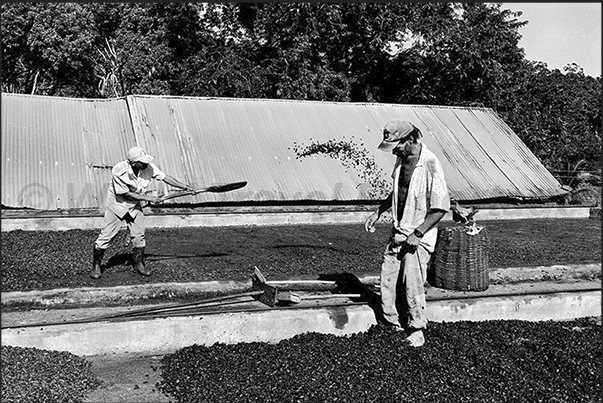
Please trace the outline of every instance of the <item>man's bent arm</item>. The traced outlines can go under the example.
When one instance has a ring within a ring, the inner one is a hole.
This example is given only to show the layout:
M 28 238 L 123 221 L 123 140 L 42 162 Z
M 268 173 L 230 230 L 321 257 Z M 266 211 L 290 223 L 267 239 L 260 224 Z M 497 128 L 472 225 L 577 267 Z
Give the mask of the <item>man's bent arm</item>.
M 172 186 L 186 190 L 195 190 L 191 187 L 181 182 L 170 175 L 166 175 L 163 181 L 168 184 Z
M 159 198 L 156 196 L 146 195 L 134 192 L 129 191 L 121 195 L 129 199 L 139 201 L 145 201 L 153 203 L 157 202 Z
M 377 213 L 377 217 L 379 217 L 385 212 L 391 209 L 392 208 L 392 204 L 393 192 L 390 192 L 390 193 L 384 201 L 380 204 L 378 209 L 376 213 Z
M 379 208 L 368 217 L 365 222 L 365 230 L 369 232 L 375 231 L 374 230 L 373 226 L 383 213 L 391 209 L 392 205 L 393 191 L 388 196 L 379 206 Z
M 425 218 L 424 222 L 417 227 L 418 231 L 424 234 L 440 222 L 447 212 L 443 210 L 429 210 Z

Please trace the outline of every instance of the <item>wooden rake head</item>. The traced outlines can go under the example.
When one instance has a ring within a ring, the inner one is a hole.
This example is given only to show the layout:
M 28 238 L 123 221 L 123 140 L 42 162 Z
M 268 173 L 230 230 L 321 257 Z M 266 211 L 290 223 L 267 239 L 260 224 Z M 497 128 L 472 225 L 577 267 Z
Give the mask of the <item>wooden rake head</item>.
M 275 306 L 277 303 L 290 304 L 298 303 L 302 300 L 298 295 L 289 291 L 280 291 L 274 286 L 268 284 L 265 278 L 258 268 L 254 266 L 254 272 L 252 276 L 252 289 L 258 293 L 253 296 L 253 298 L 271 307 Z
M 277 302 L 277 295 L 278 293 L 277 288 L 266 283 L 266 279 L 265 278 L 257 267 L 255 267 L 254 272 L 252 276 L 252 289 L 258 292 L 253 298 L 271 307 L 275 306 Z

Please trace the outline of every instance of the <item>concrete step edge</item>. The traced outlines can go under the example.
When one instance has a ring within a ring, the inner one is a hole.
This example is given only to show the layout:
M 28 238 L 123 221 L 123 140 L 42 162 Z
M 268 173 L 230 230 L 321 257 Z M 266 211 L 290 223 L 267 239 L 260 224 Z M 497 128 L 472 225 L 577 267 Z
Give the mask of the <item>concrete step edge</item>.
M 65 351 L 78 355 L 122 354 L 133 353 L 152 355 L 169 353 L 194 344 L 210 346 L 216 343 L 266 342 L 272 343 L 308 332 L 328 333 L 342 336 L 364 331 L 376 323 L 374 310 L 368 304 L 338 307 L 325 307 L 294 310 L 265 310 L 254 312 L 237 312 L 200 316 L 196 315 L 144 320 L 116 322 L 94 322 L 48 328 L 44 326 L 2 329 L 2 345 L 8 345 Z M 531 321 L 554 320 L 566 320 L 582 317 L 601 317 L 601 293 L 595 290 L 569 293 L 560 292 L 543 295 L 535 294 L 502 297 L 488 296 L 473 299 L 443 300 L 427 303 L 427 317 L 433 322 L 501 320 L 526 320 Z
M 46 290 L 1 292 L 1 304 L 2 308 L 24 305 L 44 306 L 48 308 L 74 305 L 106 303 L 130 303 L 143 300 L 168 299 L 194 297 L 209 297 L 246 292 L 251 289 L 251 280 L 246 280 L 191 282 L 183 283 L 164 283 L 101 287 L 66 288 Z M 601 281 L 601 262 L 592 264 L 563 265 L 490 269 L 490 285 L 509 285 L 527 283 L 551 282 L 572 284 L 578 281 Z M 354 276 L 364 285 L 379 285 L 379 273 L 362 273 Z M 294 278 L 284 279 L 280 278 L 276 281 L 288 281 L 307 280 L 308 278 Z M 323 291 L 334 288 L 325 281 Z M 318 284 L 314 290 L 321 290 Z M 269 283 L 273 279 L 267 278 Z M 450 292 L 464 292 L 454 290 Z M 353 279 L 353 274 L 348 278 Z M 321 280 L 315 278 L 311 280 Z

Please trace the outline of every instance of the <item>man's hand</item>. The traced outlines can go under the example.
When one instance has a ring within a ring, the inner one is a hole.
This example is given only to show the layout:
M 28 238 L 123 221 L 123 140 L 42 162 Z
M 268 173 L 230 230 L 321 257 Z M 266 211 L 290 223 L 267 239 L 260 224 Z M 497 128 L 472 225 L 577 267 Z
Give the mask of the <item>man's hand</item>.
M 162 202 L 162 197 L 156 196 L 146 196 L 148 197 L 147 201 L 151 203 L 156 204 Z
M 176 179 L 172 176 L 168 174 L 166 174 L 165 179 L 164 177 L 163 182 L 167 183 L 167 184 L 172 186 L 183 190 L 188 191 L 194 192 L 195 188 Z
M 418 237 L 412 233 L 406 238 L 405 243 L 408 245 L 413 249 L 416 249 L 418 246 L 420 242 L 421 238 Z
M 378 213 L 374 212 L 366 219 L 365 224 L 365 229 L 366 231 L 371 233 L 375 232 L 375 230 L 374 225 L 379 218 Z

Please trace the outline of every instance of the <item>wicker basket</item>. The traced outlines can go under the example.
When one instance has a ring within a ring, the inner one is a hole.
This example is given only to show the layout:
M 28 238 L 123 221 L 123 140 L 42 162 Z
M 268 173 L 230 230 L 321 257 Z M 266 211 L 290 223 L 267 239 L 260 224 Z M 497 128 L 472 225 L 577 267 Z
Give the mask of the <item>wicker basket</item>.
M 456 227 L 440 228 L 434 252 L 431 259 L 432 282 L 435 287 L 447 289 L 467 291 L 483 291 L 489 287 L 488 254 L 489 238 L 485 226 L 478 234 L 472 235 L 467 234 L 465 227 L 458 226 Z

